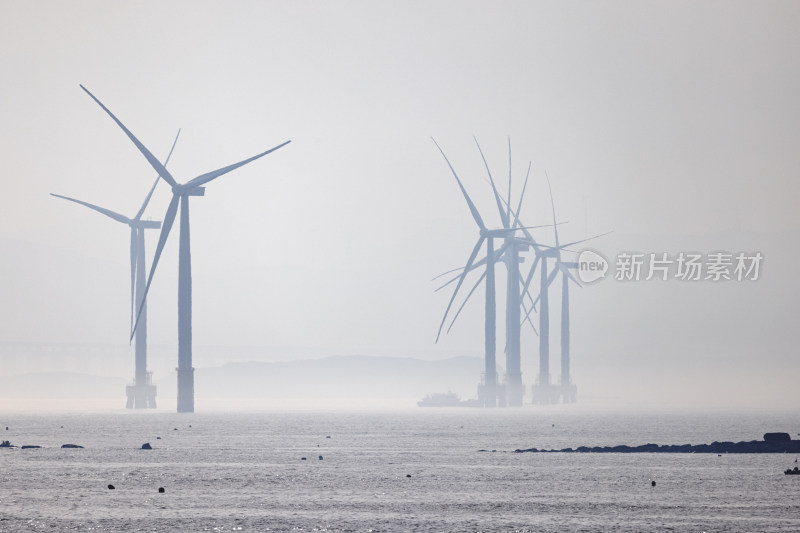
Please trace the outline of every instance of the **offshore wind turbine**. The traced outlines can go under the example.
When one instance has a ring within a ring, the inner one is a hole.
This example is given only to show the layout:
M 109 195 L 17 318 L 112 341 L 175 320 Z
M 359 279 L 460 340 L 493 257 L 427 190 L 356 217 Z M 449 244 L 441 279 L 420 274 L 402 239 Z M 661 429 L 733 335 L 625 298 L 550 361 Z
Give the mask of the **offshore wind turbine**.
M 561 250 L 559 243 L 558 230 L 554 227 L 556 247 L 556 268 L 553 273 L 561 272 L 562 284 L 561 307 L 561 358 L 560 395 L 563 403 L 575 403 L 577 394 L 577 386 L 571 382 L 570 369 L 570 340 L 569 285 L 570 279 L 580 287 L 580 284 L 569 271 L 570 268 L 578 268 L 577 263 L 562 261 Z M 553 219 L 556 217 L 551 184 L 548 177 L 548 187 L 550 196 Z M 553 280 L 549 279 L 547 283 L 548 287 Z
M 189 196 L 203 196 L 205 191 L 203 185 L 227 173 L 264 156 L 292 142 L 287 141 L 261 153 L 244 160 L 198 176 L 182 184 L 177 182 L 169 172 L 117 117 L 81 84 L 82 89 L 114 120 L 156 171 L 172 188 L 173 196 L 165 214 L 161 232 L 145 289 L 145 298 L 149 290 L 158 262 L 168 237 L 180 204 L 180 231 L 178 293 L 178 356 L 177 379 L 177 412 L 194 412 L 194 370 L 192 364 L 191 297 L 191 273 L 189 203 Z M 134 327 L 135 332 L 139 321 L 138 315 Z M 143 311 L 140 306 L 139 315 Z
M 506 392 L 509 406 L 522 406 L 524 395 L 524 386 L 522 381 L 521 362 L 521 337 L 520 308 L 522 304 L 520 289 L 520 278 L 519 265 L 523 260 L 520 256 L 520 251 L 528 249 L 528 243 L 520 240 L 513 234 L 513 229 L 522 229 L 513 227 L 510 220 L 511 210 L 511 188 L 512 174 L 510 137 L 508 141 L 508 168 L 509 166 L 507 209 L 504 209 L 490 169 L 477 138 L 473 137 L 477 146 L 486 169 L 503 226 L 507 230 L 512 230 L 504 237 L 504 262 L 507 270 L 506 303 Z M 525 191 L 524 186 L 519 201 L 518 213 L 521 206 Z M 525 182 L 526 186 L 530 171 L 530 162 Z
M 141 305 L 142 310 L 141 325 L 136 331 L 135 340 L 135 369 L 134 386 L 126 386 L 127 401 L 126 408 L 156 408 L 156 386 L 151 383 L 150 374 L 147 370 L 147 342 L 146 307 L 144 301 L 145 279 L 145 229 L 160 229 L 161 222 L 141 219 L 160 178 L 158 175 L 134 218 L 130 218 L 105 208 L 69 197 L 51 193 L 52 196 L 83 205 L 116 221 L 128 225 L 130 229 L 131 306 L 131 320 L 130 327 L 133 332 L 134 310 Z M 180 129 L 163 165 L 167 165 L 179 137 Z
M 559 403 L 559 396 L 564 403 L 575 403 L 578 388 L 571 382 L 570 369 L 570 327 L 569 304 L 569 281 L 573 282 L 580 287 L 581 285 L 569 270 L 578 268 L 577 262 L 563 262 L 561 252 L 568 247 L 600 237 L 607 233 L 564 244 L 560 243 L 556 224 L 554 225 L 555 247 L 549 247 L 541 254 L 540 293 L 534 303 L 540 302 L 539 315 L 540 319 L 539 336 L 539 374 L 533 388 L 533 402 L 543 404 Z M 560 272 L 562 277 L 561 318 L 561 369 L 560 386 L 556 387 L 551 382 L 549 363 L 549 288 Z M 554 223 L 556 216 L 551 185 L 548 177 L 548 186 Z M 547 262 L 550 257 L 556 261 L 552 272 L 548 272 Z
M 454 322 L 461 310 L 481 281 L 485 278 L 486 282 L 485 315 L 485 361 L 484 382 L 480 390 L 484 406 L 493 408 L 498 402 L 505 403 L 505 392 L 498 382 L 496 367 L 496 303 L 495 264 L 497 260 L 510 246 L 507 236 L 523 228 L 504 228 L 491 230 L 487 228 L 477 208 L 470 197 L 449 160 L 434 138 L 435 144 L 442 155 L 456 180 L 464 198 L 479 229 L 479 237 L 461 274 L 457 277 L 458 281 L 442 319 L 436 339 L 438 341 L 450 310 L 467 274 L 474 269 L 485 263 L 485 271 L 465 299 L 453 320 Z M 487 244 L 486 258 L 476 263 L 475 259 L 481 248 L 484 240 Z M 494 246 L 494 238 L 503 238 L 504 246 L 496 252 Z M 519 317 L 519 311 L 517 306 L 517 321 Z M 519 282 L 514 292 L 518 292 Z

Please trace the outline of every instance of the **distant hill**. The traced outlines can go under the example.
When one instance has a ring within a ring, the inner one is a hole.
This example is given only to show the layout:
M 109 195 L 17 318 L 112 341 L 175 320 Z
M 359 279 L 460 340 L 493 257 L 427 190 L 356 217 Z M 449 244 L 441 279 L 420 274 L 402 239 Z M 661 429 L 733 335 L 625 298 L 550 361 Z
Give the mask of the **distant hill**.
M 483 366 L 482 359 L 474 357 L 456 357 L 443 360 L 429 361 L 409 358 L 359 356 L 334 356 L 319 359 L 284 362 L 243 362 L 229 363 L 220 367 L 200 368 L 195 371 L 195 395 L 212 398 L 398 398 L 421 397 L 428 393 L 452 390 L 466 397 L 475 397 Z M 159 397 L 175 395 L 176 380 L 174 376 L 157 381 Z
M 68 399 L 91 398 L 125 398 L 125 386 L 128 382 L 123 378 L 98 376 L 76 373 L 58 372 L 50 373 L 33 373 L 11 376 L 0 376 L 0 398 L 47 398 Z
M 282 362 L 233 362 L 219 367 L 197 368 L 195 378 L 196 396 L 210 398 L 401 398 L 422 397 L 429 393 L 451 390 L 460 394 L 463 398 L 476 397 L 476 389 L 483 370 L 483 360 L 475 357 L 460 357 L 431 361 L 409 358 L 356 356 L 333 356 L 324 358 Z M 127 379 L 65 372 L 61 373 L 33 373 L 11 376 L 0 376 L 0 398 L 124 398 Z M 157 381 L 159 400 L 176 397 L 176 379 L 173 374 Z

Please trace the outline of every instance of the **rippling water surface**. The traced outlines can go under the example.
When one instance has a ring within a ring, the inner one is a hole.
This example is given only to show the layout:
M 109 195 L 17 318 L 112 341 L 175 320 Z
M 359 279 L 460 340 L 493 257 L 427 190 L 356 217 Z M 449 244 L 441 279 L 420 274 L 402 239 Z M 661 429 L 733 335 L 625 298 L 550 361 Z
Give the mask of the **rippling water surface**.
M 650 531 L 800 531 L 800 477 L 782 474 L 796 459 L 783 455 L 649 454 L 515 454 L 514 448 L 563 448 L 584 445 L 705 443 L 717 440 L 756 440 L 766 431 L 787 431 L 797 435 L 800 419 L 790 415 L 620 415 L 558 412 L 528 408 L 487 412 L 465 409 L 376 412 L 316 412 L 182 415 L 162 413 L 0 415 L 2 438 L 18 445 L 41 445 L 43 449 L 0 449 L 0 531 Z M 85 449 L 60 449 L 65 442 L 83 445 Z M 139 449 L 147 441 L 154 450 Z

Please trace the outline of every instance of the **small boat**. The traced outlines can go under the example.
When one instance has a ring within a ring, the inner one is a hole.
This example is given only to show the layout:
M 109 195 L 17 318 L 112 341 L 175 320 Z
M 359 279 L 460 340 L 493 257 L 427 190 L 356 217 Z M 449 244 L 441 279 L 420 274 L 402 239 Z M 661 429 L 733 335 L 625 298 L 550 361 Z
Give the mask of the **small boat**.
M 445 393 L 438 393 L 430 394 L 420 401 L 416 404 L 421 407 L 456 407 L 461 405 L 460 399 L 458 394 L 453 392 L 449 392 Z
M 800 469 L 796 466 L 792 469 L 786 469 L 784 472 L 784 474 L 789 475 L 800 475 Z

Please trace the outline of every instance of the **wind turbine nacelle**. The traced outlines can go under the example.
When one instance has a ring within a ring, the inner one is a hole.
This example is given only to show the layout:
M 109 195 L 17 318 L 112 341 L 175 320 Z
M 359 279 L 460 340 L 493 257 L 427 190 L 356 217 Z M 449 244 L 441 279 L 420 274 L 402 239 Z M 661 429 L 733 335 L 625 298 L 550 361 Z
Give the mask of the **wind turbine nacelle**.
M 161 229 L 161 221 L 141 220 L 135 225 L 142 229 Z

